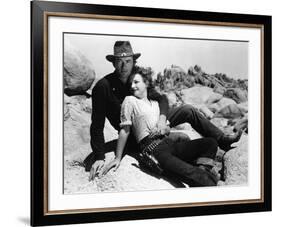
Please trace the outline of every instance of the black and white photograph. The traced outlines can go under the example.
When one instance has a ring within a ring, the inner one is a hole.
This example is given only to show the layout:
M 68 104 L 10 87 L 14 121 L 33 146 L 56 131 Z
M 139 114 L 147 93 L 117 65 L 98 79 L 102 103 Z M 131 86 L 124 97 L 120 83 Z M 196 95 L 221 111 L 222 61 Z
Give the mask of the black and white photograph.
M 249 163 L 248 144 L 248 106 L 249 40 L 244 40 L 130 35 L 64 32 L 63 39 L 63 194 L 82 194 L 89 193 L 151 191 L 181 189 L 186 191 L 200 187 L 211 187 L 225 188 L 249 185 L 248 167 Z
M 159 9 L 85 4 L 36 2 L 32 3 L 32 63 L 31 92 L 32 109 L 31 191 L 32 223 L 44 225 L 115 221 L 237 213 L 271 210 L 271 57 L 271 17 L 263 15 L 213 13 L 166 9 Z

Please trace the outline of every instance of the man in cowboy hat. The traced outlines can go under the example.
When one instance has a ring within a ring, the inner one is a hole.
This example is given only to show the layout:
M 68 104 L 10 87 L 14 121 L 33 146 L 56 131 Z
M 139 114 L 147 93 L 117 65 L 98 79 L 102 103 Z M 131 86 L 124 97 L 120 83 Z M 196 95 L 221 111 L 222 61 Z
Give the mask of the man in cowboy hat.
M 114 47 L 114 55 L 106 55 L 106 59 L 113 64 L 115 71 L 107 75 L 97 82 L 92 92 L 92 104 L 93 108 L 92 113 L 92 123 L 90 128 L 92 153 L 84 160 L 86 171 L 90 171 L 90 180 L 94 179 L 95 175 L 98 174 L 103 166 L 104 162 L 106 148 L 104 140 L 104 136 L 103 132 L 105 120 L 106 117 L 116 130 L 119 130 L 121 105 L 125 97 L 131 93 L 127 85 L 127 80 L 131 74 L 138 58 L 140 57 L 141 53 L 134 53 L 129 41 L 116 41 Z M 162 96 L 154 90 L 151 95 L 159 102 L 161 114 L 160 120 L 158 124 L 159 131 L 164 134 L 169 129 L 164 122 L 166 119 L 166 114 L 168 110 L 168 101 L 166 96 Z
M 127 84 L 127 80 L 133 71 L 137 59 L 142 55 L 139 53 L 134 53 L 129 41 L 116 41 L 114 47 L 114 55 L 106 55 L 106 59 L 113 64 L 115 71 L 107 75 L 97 82 L 92 92 L 92 123 L 90 128 L 91 140 L 91 146 L 93 151 L 84 161 L 86 171 L 90 171 L 90 175 L 89 180 L 93 180 L 96 175 L 100 172 L 104 164 L 105 152 L 106 151 L 103 132 L 105 120 L 106 117 L 116 130 L 119 130 L 121 105 L 125 97 L 131 94 Z M 151 91 L 151 96 L 159 102 L 160 110 L 160 118 L 157 127 L 158 131 L 162 134 L 169 133 L 169 128 L 166 124 L 166 119 L 168 119 L 171 127 L 187 122 L 190 123 L 193 128 L 203 136 L 215 138 L 218 142 L 218 145 L 224 150 L 230 149 L 230 145 L 234 142 L 238 141 L 241 135 L 241 131 L 232 136 L 226 135 L 201 114 L 196 109 L 190 105 L 185 105 L 168 110 L 168 101 L 165 95 L 161 95 L 155 91 Z

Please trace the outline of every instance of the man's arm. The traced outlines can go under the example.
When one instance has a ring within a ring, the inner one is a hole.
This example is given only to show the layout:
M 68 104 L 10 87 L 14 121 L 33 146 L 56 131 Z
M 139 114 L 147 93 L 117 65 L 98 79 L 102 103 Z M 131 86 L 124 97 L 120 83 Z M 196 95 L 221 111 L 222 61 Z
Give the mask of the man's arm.
M 155 89 L 150 89 L 148 95 L 149 98 L 158 102 L 159 103 L 160 111 L 160 115 L 159 120 L 157 124 L 157 130 L 162 134 L 168 134 L 170 131 L 170 129 L 168 125 L 167 124 L 167 115 L 169 107 L 168 100 L 166 96 L 166 95 L 162 94 L 164 95 L 159 94 Z
M 106 114 L 106 107 L 107 85 L 106 81 L 102 80 L 100 80 L 93 89 L 92 94 L 92 114 L 91 121 L 92 119 L 90 130 L 91 142 L 90 140 L 92 151 L 92 152 L 84 161 L 84 163 L 86 167 L 86 171 L 90 171 L 91 168 L 93 164 L 94 163 L 98 160 L 102 161 L 99 166 L 102 164 L 105 157 L 105 150 L 104 135 L 103 133 Z
M 148 98 L 149 98 L 158 102 L 159 103 L 160 111 L 160 115 L 164 115 L 163 116 L 167 117 L 169 107 L 168 98 L 165 96 L 167 95 L 161 94 L 154 89 L 150 89 L 148 94 Z

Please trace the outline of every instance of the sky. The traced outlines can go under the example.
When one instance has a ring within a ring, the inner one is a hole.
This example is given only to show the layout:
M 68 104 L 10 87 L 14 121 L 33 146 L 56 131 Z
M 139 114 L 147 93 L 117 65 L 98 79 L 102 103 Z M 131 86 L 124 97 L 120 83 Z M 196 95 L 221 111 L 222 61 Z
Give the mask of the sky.
M 137 62 L 138 66 L 151 67 L 156 75 L 161 71 L 163 74 L 164 69 L 175 65 L 180 67 L 186 71 L 192 66 L 198 65 L 201 66 L 202 70 L 208 74 L 222 73 L 232 78 L 248 79 L 248 42 L 234 41 L 212 40 L 184 39 L 180 39 L 160 37 L 113 36 L 109 35 L 83 34 L 65 33 L 64 40 L 65 50 L 69 45 L 79 51 L 93 64 L 98 79 L 114 71 L 113 65 L 104 58 L 107 54 L 113 54 L 113 47 L 116 40 L 127 40 L 131 43 L 134 53 L 142 53 Z

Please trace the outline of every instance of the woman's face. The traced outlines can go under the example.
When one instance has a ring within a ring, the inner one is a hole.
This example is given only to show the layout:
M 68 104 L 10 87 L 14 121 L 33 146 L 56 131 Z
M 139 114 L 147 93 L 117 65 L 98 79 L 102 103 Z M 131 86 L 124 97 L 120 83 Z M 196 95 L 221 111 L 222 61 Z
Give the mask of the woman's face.
M 147 85 L 144 81 L 142 76 L 140 74 L 136 74 L 133 78 L 131 82 L 131 90 L 134 96 L 138 98 L 143 98 L 147 96 Z

